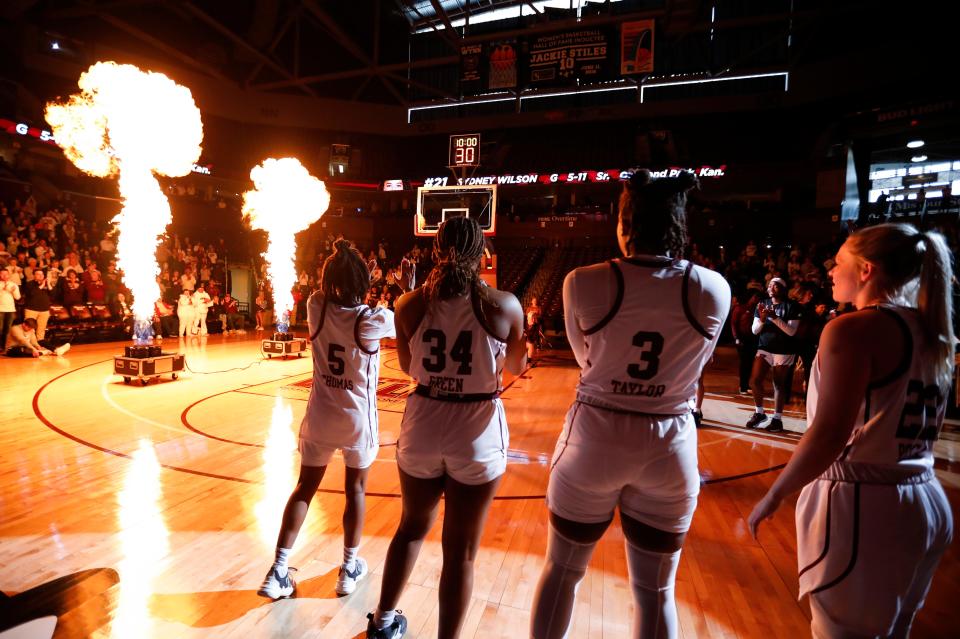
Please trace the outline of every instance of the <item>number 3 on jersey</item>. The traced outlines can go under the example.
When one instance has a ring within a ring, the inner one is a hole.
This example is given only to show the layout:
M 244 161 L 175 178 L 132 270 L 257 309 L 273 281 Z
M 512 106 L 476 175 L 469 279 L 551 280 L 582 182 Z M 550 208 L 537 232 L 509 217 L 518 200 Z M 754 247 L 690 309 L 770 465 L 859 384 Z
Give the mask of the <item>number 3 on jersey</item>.
M 640 331 L 635 334 L 632 340 L 632 345 L 637 348 L 642 349 L 640 356 L 640 363 L 632 363 L 628 365 L 627 372 L 630 377 L 642 380 L 649 380 L 656 376 L 660 361 L 659 357 L 662 353 L 664 345 L 664 339 L 661 333 L 656 332 Z
M 446 369 L 447 341 L 445 333 L 438 329 L 428 329 L 423 332 L 423 342 L 430 345 L 430 357 L 423 357 L 422 363 L 425 370 L 434 373 L 440 373 Z M 459 333 L 449 354 L 450 358 L 459 364 L 456 375 L 469 375 L 472 371 L 472 354 L 471 349 L 473 337 L 472 331 L 466 330 Z

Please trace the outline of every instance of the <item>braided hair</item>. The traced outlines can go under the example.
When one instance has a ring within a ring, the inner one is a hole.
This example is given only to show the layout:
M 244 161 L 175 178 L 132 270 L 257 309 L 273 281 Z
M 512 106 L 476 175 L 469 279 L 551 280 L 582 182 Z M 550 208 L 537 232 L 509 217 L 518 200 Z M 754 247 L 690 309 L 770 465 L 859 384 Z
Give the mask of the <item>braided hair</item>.
M 434 239 L 433 252 L 434 266 L 423 285 L 424 293 L 428 302 L 449 299 L 473 291 L 486 301 L 490 301 L 483 290 L 479 276 L 479 265 L 484 249 L 484 235 L 479 225 L 474 219 L 463 217 L 454 217 L 442 222 Z
M 365 262 L 359 252 L 351 247 L 347 240 L 341 239 L 334 243 L 334 251 L 324 262 L 321 278 L 321 289 L 324 295 L 329 301 L 342 306 L 356 306 L 363 302 L 370 285 L 370 275 Z
M 619 204 L 620 234 L 626 238 L 627 251 L 666 255 L 676 258 L 682 257 L 687 242 L 686 223 L 687 192 L 700 184 L 692 172 L 682 172 L 677 177 L 652 179 L 649 170 L 638 169 L 624 185 Z

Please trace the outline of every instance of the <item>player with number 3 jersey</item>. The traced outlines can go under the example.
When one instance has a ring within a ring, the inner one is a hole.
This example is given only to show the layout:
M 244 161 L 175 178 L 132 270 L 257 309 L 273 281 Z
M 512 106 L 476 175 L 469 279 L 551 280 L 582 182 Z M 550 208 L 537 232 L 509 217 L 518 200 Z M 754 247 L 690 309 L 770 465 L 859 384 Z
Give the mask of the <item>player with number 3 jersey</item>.
M 652 180 L 648 171 L 639 171 L 624 185 L 617 233 L 624 258 L 574 270 L 565 280 L 563 292 L 567 336 L 582 371 L 575 402 L 568 413 L 553 456 L 547 495 L 550 520 L 546 563 L 534 600 L 531 636 L 537 639 L 565 638 L 569 626 L 577 586 L 584 576 L 594 548 L 619 508 L 625 537 L 628 570 L 635 601 L 634 637 L 677 637 L 678 625 L 673 590 L 682 542 L 690 526 L 699 490 L 696 425 L 693 416 L 698 379 L 712 354 L 731 304 L 731 292 L 725 280 L 717 273 L 681 259 L 686 237 L 685 214 L 687 191 L 697 184 L 693 174 Z

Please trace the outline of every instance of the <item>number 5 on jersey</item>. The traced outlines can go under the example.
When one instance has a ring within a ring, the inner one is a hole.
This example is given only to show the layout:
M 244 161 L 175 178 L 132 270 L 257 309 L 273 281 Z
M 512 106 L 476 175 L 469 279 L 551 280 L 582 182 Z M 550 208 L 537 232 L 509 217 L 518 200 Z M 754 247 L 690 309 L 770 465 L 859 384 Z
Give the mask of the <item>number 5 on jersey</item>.
M 345 347 L 341 345 L 333 343 L 328 344 L 328 366 L 331 374 L 335 376 L 343 376 L 345 369 L 345 360 L 341 357 L 345 352 Z

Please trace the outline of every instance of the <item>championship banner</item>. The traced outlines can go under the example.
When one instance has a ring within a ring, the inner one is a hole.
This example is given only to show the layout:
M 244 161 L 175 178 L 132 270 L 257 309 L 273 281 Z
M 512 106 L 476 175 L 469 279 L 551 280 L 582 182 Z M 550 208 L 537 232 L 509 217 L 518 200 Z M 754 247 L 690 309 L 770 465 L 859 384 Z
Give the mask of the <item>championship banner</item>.
M 529 70 L 529 86 L 572 83 L 575 79 L 600 80 L 608 75 L 608 62 L 609 40 L 607 33 L 598 29 L 592 29 L 535 37 L 530 42 L 527 62 Z
M 489 65 L 488 76 L 488 89 L 511 89 L 517 87 L 517 40 L 505 40 L 505 41 L 490 43 L 488 50 L 488 61 Z
M 478 93 L 482 90 L 481 79 L 482 44 L 463 45 L 460 50 L 460 79 L 461 91 L 464 93 Z
M 654 69 L 654 29 L 655 21 L 651 19 L 621 23 L 620 75 L 641 74 L 652 73 Z

